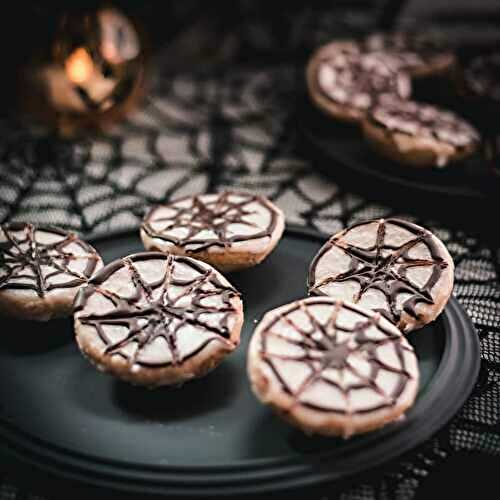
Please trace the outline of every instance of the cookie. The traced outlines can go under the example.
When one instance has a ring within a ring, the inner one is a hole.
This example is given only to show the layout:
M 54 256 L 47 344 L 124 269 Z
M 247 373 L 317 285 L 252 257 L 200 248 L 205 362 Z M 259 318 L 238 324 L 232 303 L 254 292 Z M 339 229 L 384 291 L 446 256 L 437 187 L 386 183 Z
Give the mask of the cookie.
M 482 99 L 495 104 L 496 107 L 500 106 L 500 51 L 493 51 L 471 58 L 465 65 L 463 69 L 463 89 L 466 95 Z
M 146 386 L 177 385 L 194 378 L 203 376 L 214 368 L 238 346 L 243 319 L 242 302 L 238 293 L 220 273 L 207 264 L 187 257 L 170 255 L 154 252 L 144 252 L 116 260 L 102 269 L 76 297 L 74 321 L 77 342 L 82 353 L 99 369 L 131 383 Z
M 95 272 L 103 266 L 102 261 L 95 249 L 72 233 L 50 226 L 21 223 L 13 223 L 0 225 L 0 311 L 2 315 L 20 319 L 46 321 L 55 317 L 67 316 L 71 314 L 76 293 L 81 286 L 87 283 Z
M 339 48 L 337 44 L 333 43 L 320 48 L 312 57 L 306 69 L 306 77 L 309 94 L 313 103 L 322 111 L 333 118 L 348 122 L 357 122 L 361 120 L 369 109 L 375 105 L 380 97 L 387 94 L 394 95 L 404 99 L 409 97 L 411 93 L 411 83 L 407 74 L 396 69 L 383 55 L 372 53 L 360 53 L 351 48 L 347 49 Z
M 414 402 L 419 387 L 419 371 L 417 358 L 412 347 L 396 327 L 378 314 L 350 303 L 325 297 L 312 297 L 283 306 L 267 313 L 257 327 L 251 340 L 248 356 L 248 372 L 253 391 L 262 402 L 271 406 L 280 416 L 309 434 L 338 435 L 345 437 L 374 430 L 400 418 Z
M 400 163 L 416 167 L 444 167 L 449 163 L 466 158 L 476 151 L 480 143 L 480 137 L 478 131 L 466 121 L 450 111 L 443 110 L 434 106 L 413 101 L 406 101 L 387 97 L 379 101 L 378 105 L 368 113 L 362 124 L 364 135 L 370 145 L 378 152 Z
M 400 69 L 409 73 L 412 78 L 424 78 L 443 75 L 452 71 L 456 63 L 456 56 L 437 34 L 429 32 L 399 32 L 388 33 L 374 33 L 365 39 L 362 46 L 364 51 L 382 52 Z
M 381 314 L 405 333 L 421 327 L 431 322 L 440 314 L 450 297 L 453 289 L 454 263 L 444 244 L 428 230 L 407 221 L 391 218 L 360 222 L 332 236 L 313 259 L 309 272 L 308 286 L 310 295 L 324 295 L 352 302 Z
M 154 207 L 146 216 L 141 227 L 141 236 L 144 246 L 148 250 L 185 255 L 204 261 L 223 271 L 232 271 L 251 267 L 263 261 L 275 247 L 282 235 L 285 225 L 284 216 L 281 210 L 264 197 L 253 194 L 225 191 L 217 194 L 204 194 L 177 199 L 168 204 Z

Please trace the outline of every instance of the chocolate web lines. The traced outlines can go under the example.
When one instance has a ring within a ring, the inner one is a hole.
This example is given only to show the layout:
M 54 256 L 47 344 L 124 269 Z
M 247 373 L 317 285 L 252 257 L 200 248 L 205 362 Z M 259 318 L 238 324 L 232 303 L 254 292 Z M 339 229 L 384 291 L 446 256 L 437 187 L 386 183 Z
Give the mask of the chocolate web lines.
M 221 283 L 214 271 L 186 257 L 164 256 L 156 254 L 137 254 L 111 264 L 102 270 L 77 297 L 76 310 L 84 309 L 90 296 L 97 292 L 113 304 L 113 309 L 105 313 L 79 314 L 78 319 L 81 323 L 93 326 L 105 346 L 105 355 L 119 355 L 128 360 L 131 365 L 136 364 L 152 367 L 177 365 L 201 351 L 211 342 L 217 341 L 231 344 L 230 335 L 229 319 L 236 311 L 230 300 L 239 294 L 231 287 Z M 129 297 L 124 297 L 106 288 L 106 280 L 122 267 L 126 268 L 134 285 L 134 294 Z M 156 281 L 147 284 L 133 262 L 163 259 L 167 261 L 165 275 Z M 205 333 L 205 340 L 192 352 L 183 353 L 179 346 L 178 338 L 185 326 L 191 326 Z M 164 362 L 148 361 L 146 355 L 141 356 L 146 348 L 155 342 L 159 338 L 164 338 L 169 354 Z M 123 338 L 113 342 L 106 332 L 106 327 L 123 326 L 127 331 Z M 192 277 L 175 276 L 182 266 L 187 266 Z M 123 350 L 132 344 L 137 344 L 131 355 Z M 212 303 L 216 297 L 220 297 L 220 305 Z
M 177 212 L 172 216 L 155 218 L 156 208 L 148 214 L 142 228 L 151 238 L 159 238 L 178 246 L 191 247 L 189 251 L 201 251 L 213 246 L 229 247 L 235 242 L 257 239 L 270 236 L 275 226 L 277 215 L 265 202 L 260 196 L 245 194 L 236 194 L 244 200 L 239 201 L 231 201 L 231 197 L 236 197 L 234 193 L 225 192 L 205 202 L 203 198 L 211 195 L 197 196 L 193 197 L 193 203 L 188 206 L 178 206 L 184 199 L 178 200 L 174 203 L 168 205 L 168 209 Z M 244 207 L 253 203 L 258 203 L 268 209 L 270 216 L 270 221 L 267 228 L 262 229 L 256 224 L 245 219 L 245 216 L 252 216 L 255 212 Z M 243 225 L 255 228 L 255 232 L 248 234 L 228 234 L 231 225 Z M 167 222 L 166 227 L 155 232 L 150 223 Z M 187 231 L 185 236 L 177 237 L 168 232 L 175 230 L 183 229 Z M 201 233 L 208 230 L 214 233 L 215 237 L 202 237 Z
M 396 219 L 362 222 L 350 228 L 351 229 L 376 222 L 378 223 L 375 243 L 369 248 L 361 248 L 343 241 L 343 237 L 350 231 L 348 230 L 333 238 L 324 246 L 311 265 L 309 280 L 310 293 L 317 295 L 327 295 L 321 288 L 330 283 L 340 283 L 352 280 L 359 284 L 359 289 L 353 300 L 356 304 L 369 289 L 376 289 L 383 293 L 387 301 L 387 308 L 381 308 L 376 310 L 397 325 L 403 311 L 418 320 L 418 314 L 416 307 L 418 303 L 435 304 L 431 293 L 434 286 L 439 280 L 443 271 L 448 265 L 441 257 L 430 233 L 408 222 Z M 347 271 L 334 276 L 328 276 L 315 283 L 315 272 L 319 261 L 332 247 L 336 247 L 350 257 L 351 261 Z M 414 234 L 414 238 L 401 245 L 391 245 L 386 240 L 386 227 L 388 223 L 402 228 Z M 416 267 L 431 267 L 432 271 L 426 283 L 421 287 L 412 282 L 407 276 L 407 270 Z M 424 259 L 410 257 L 409 252 L 420 243 L 425 244 L 430 253 L 430 258 Z M 399 307 L 397 300 L 402 293 L 411 295 Z
M 46 226 L 40 226 L 36 228 L 31 224 L 18 223 L 1 225 L 1 231 L 7 241 L 0 242 L 0 267 L 5 268 L 6 272 L 0 279 L 0 290 L 10 289 L 15 290 L 34 290 L 40 297 L 44 297 L 46 293 L 56 289 L 71 288 L 87 282 L 95 270 L 99 259 L 93 248 L 77 238 L 76 234 L 68 233 Z M 59 235 L 63 238 L 53 243 L 42 243 L 34 236 L 37 230 L 46 233 Z M 87 264 L 83 272 L 79 272 L 69 267 L 70 261 L 86 260 Z M 66 248 L 72 244 L 78 244 L 86 253 L 82 254 L 75 254 Z M 25 238 L 20 238 L 13 233 L 24 232 Z M 64 275 L 68 275 L 67 281 L 60 278 Z
M 405 351 L 413 353 L 403 336 L 386 330 L 380 323 L 380 318 L 376 315 L 372 316 L 364 312 L 338 301 L 334 307 L 318 298 L 316 303 L 310 299 L 308 303 L 301 302 L 275 318 L 262 333 L 261 356 L 270 367 L 286 392 L 292 396 L 292 403 L 289 412 L 297 403 L 320 411 L 344 414 L 369 412 L 393 406 L 404 390 L 408 381 L 413 378 L 406 368 Z M 338 389 L 344 400 L 344 408 L 322 406 L 321 401 L 313 402 L 304 400 L 305 393 L 317 383 L 323 383 Z M 280 362 L 296 362 L 306 364 L 310 371 L 294 391 L 280 373 Z M 359 389 L 368 389 L 374 392 L 374 406 L 355 409 L 350 400 L 350 392 Z M 381 369 L 398 375 L 398 380 L 391 392 L 386 392 L 377 382 L 377 376 Z M 380 359 L 377 350 L 387 344 L 393 345 L 400 367 L 390 365 Z M 271 353 L 267 348 L 272 337 L 288 344 L 291 354 Z M 341 326 L 338 321 L 342 309 L 354 313 L 361 318 L 351 327 Z M 312 311 L 313 307 L 330 306 L 333 311 L 325 323 L 319 321 Z M 296 311 L 303 312 L 310 324 L 310 328 L 302 328 L 289 316 Z M 279 332 L 277 325 L 281 320 L 298 335 L 293 337 Z M 384 338 L 373 338 L 366 332 L 371 326 L 384 334 Z M 367 363 L 371 366 L 369 374 L 364 374 L 358 363 Z M 337 370 L 337 375 L 332 374 Z

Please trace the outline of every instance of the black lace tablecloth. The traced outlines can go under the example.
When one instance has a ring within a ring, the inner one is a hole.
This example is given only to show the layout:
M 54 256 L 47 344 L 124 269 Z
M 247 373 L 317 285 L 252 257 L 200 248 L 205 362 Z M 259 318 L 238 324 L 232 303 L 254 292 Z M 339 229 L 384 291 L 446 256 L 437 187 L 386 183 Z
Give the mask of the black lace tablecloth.
M 127 121 L 107 135 L 65 142 L 44 133 L 29 130 L 12 120 L 3 121 L 0 133 L 0 219 L 51 223 L 77 231 L 88 238 L 136 228 L 145 209 L 152 204 L 179 196 L 230 187 L 266 195 L 285 211 L 288 222 L 329 234 L 362 219 L 394 215 L 403 216 L 429 227 L 445 242 L 456 263 L 456 284 L 454 293 L 472 318 L 482 344 L 482 365 L 479 379 L 473 394 L 456 418 L 437 436 L 422 448 L 375 477 L 363 478 L 343 490 L 341 499 L 394 498 L 400 500 L 413 498 L 432 474 L 462 452 L 476 452 L 485 456 L 500 456 L 500 321 L 499 250 L 482 238 L 432 220 L 421 220 L 413 213 L 405 213 L 349 191 L 316 173 L 313 162 L 298 148 L 296 102 L 303 89 L 302 63 L 293 61 L 258 65 L 242 62 L 202 73 L 164 74 L 159 63 L 154 84 L 144 106 Z M 0 469 L 0 500 L 39 499 L 27 481 L 22 484 Z M 360 20 L 355 16 L 330 22 L 319 16 L 308 44 L 313 45 L 330 38 L 334 26 L 340 31 L 359 26 Z M 305 54 L 304 31 L 297 29 L 294 42 Z M 257 33 L 259 43 L 266 39 Z M 329 499 L 328 490 L 321 498 Z

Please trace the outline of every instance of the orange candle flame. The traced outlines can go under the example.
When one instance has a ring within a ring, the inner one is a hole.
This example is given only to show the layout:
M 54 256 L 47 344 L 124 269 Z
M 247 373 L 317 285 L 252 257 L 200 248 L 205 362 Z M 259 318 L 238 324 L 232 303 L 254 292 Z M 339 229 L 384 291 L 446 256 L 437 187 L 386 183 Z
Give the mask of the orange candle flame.
M 68 58 L 65 63 L 65 68 L 69 79 L 76 84 L 81 84 L 86 82 L 90 77 L 93 71 L 93 62 L 88 52 L 85 48 L 81 47 L 76 49 Z

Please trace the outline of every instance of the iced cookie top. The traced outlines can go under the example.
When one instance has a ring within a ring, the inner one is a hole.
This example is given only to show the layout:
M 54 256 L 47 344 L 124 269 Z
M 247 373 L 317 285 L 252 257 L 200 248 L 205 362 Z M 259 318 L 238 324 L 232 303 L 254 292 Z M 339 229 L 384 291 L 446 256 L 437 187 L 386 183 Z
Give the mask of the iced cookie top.
M 176 200 L 168 204 L 155 207 L 147 214 L 141 227 L 142 231 L 151 238 L 157 238 L 178 247 L 182 247 L 188 252 L 198 252 L 217 248 L 222 249 L 230 249 L 236 244 L 271 238 L 280 216 L 278 209 L 264 197 L 251 194 L 227 191 L 216 194 L 205 194 L 187 197 Z
M 259 357 L 270 369 L 283 391 L 293 398 L 292 406 L 299 405 L 321 412 L 329 412 L 347 415 L 368 413 L 394 406 L 398 403 L 410 381 L 418 380 L 418 366 L 414 350 L 397 328 L 379 315 L 354 305 L 330 298 L 313 297 L 295 302 L 277 309 L 267 314 L 256 332 L 256 349 Z
M 445 42 L 435 33 L 425 32 L 417 33 L 396 31 L 398 32 L 384 33 L 380 32 L 371 34 L 363 41 L 362 46 L 363 50 L 384 53 L 392 63 L 401 69 L 410 71 L 414 70 L 418 70 L 429 65 L 439 64 L 453 60 L 453 55 Z
M 411 84 L 408 76 L 394 68 L 382 55 L 374 53 L 368 53 L 364 54 L 333 50 L 329 54 L 325 53 L 318 65 L 317 72 L 317 82 L 322 93 L 331 100 L 341 105 L 352 107 L 364 111 L 369 109 L 376 104 L 382 95 L 395 95 L 404 99 L 410 96 L 411 90 Z
M 0 225 L 0 290 L 14 290 L 35 293 L 42 298 L 53 291 L 72 288 L 80 286 L 88 281 L 101 263 L 101 259 L 93 248 L 73 234 L 51 226 L 37 226 L 26 223 L 14 223 Z
M 480 139 L 478 131 L 466 121 L 452 112 L 443 110 L 433 106 L 412 101 L 407 101 L 386 97 L 372 110 L 369 117 L 372 122 L 393 132 L 400 132 L 411 136 L 436 140 L 460 149 L 477 144 Z
M 105 356 L 118 356 L 125 359 L 132 368 L 177 366 L 200 352 L 213 342 L 232 343 L 231 332 L 242 310 L 238 293 L 221 274 L 205 263 L 186 257 L 169 255 L 153 252 L 143 252 L 115 261 L 103 268 L 85 287 L 80 290 L 75 303 L 76 319 L 82 327 L 78 330 L 79 343 L 90 343 L 99 346 Z
M 399 324 L 404 313 L 415 320 L 420 320 L 420 305 L 439 307 L 438 295 L 443 294 L 443 301 L 448 299 L 453 285 L 453 261 L 443 244 L 428 230 L 407 221 L 396 219 L 380 219 L 358 223 L 335 235 L 322 247 L 311 264 L 309 276 L 309 290 L 311 294 L 341 297 L 380 313 L 395 324 Z

